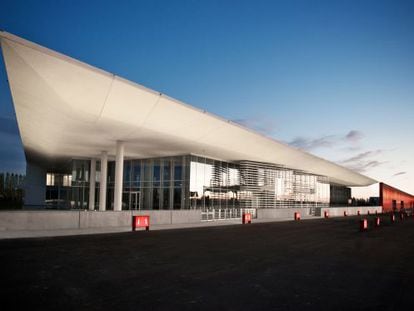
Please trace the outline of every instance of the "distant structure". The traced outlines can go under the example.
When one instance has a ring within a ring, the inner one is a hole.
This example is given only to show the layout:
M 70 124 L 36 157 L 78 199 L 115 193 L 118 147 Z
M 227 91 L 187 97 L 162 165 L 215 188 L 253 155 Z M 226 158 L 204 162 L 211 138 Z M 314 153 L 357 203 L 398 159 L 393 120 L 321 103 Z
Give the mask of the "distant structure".
M 399 211 L 403 209 L 414 208 L 414 196 L 384 183 L 380 183 L 380 194 L 379 203 L 383 208 L 383 212 Z

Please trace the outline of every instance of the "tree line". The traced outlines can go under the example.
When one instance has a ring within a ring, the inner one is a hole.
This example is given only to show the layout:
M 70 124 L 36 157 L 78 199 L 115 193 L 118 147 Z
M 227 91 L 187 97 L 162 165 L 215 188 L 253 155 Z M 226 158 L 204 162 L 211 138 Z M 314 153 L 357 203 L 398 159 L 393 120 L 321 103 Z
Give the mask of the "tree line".
M 5 209 L 21 208 L 23 203 L 23 184 L 25 176 L 21 174 L 12 173 L 8 172 L 0 172 L 0 208 Z

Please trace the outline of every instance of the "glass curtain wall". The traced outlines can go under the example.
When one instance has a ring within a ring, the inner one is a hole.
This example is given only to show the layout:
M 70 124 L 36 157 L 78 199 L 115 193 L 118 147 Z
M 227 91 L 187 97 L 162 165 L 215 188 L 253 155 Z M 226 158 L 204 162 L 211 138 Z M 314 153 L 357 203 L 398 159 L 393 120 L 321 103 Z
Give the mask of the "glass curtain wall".
M 330 191 L 327 177 L 302 172 L 266 163 L 247 161 L 241 161 L 240 164 L 241 195 L 240 199 L 243 208 L 277 208 L 329 206 Z
M 205 211 L 247 208 L 280 208 L 328 206 L 330 201 L 330 187 L 327 177 L 306 173 L 267 163 L 244 161 L 233 163 L 226 162 L 193 155 L 136 160 L 125 160 L 124 165 L 122 210 L 138 209 L 146 210 L 199 209 Z M 88 208 L 89 185 L 89 160 L 74 160 L 71 179 L 71 187 L 70 204 L 71 208 Z M 108 164 L 108 177 L 107 210 L 113 210 L 115 170 L 115 162 L 111 160 Z M 99 161 L 97 165 L 96 200 L 99 201 Z
M 70 204 L 72 189 L 72 175 L 70 174 L 51 173 L 47 173 L 46 178 L 46 198 L 45 202 L 47 208 L 58 209 L 66 209 L 70 208 Z
M 72 163 L 71 192 L 70 204 L 70 208 L 77 209 L 88 209 L 89 191 L 89 173 L 90 161 L 86 160 L 73 160 Z
M 170 157 L 136 160 L 124 160 L 122 209 L 127 210 L 132 209 L 153 210 L 190 209 L 189 192 L 189 156 L 177 156 Z M 115 170 L 115 162 L 108 162 L 108 199 L 110 202 L 110 209 L 113 209 L 114 174 Z
M 192 209 L 197 209 L 208 210 L 214 208 L 222 209 L 231 208 L 239 208 L 240 204 L 240 178 L 239 169 L 237 164 L 231 163 L 195 156 L 191 156 L 190 167 L 190 205 Z

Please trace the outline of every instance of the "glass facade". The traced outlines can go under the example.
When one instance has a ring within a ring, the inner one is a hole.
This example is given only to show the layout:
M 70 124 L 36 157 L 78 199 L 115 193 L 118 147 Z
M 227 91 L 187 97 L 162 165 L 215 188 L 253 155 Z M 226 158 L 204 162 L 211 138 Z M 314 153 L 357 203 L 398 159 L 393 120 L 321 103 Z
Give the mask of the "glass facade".
M 245 208 L 278 208 L 301 207 L 321 207 L 329 205 L 330 195 L 330 189 L 327 177 L 312 174 L 290 169 L 272 164 L 248 161 L 240 161 L 239 164 L 241 180 L 241 205 Z
M 122 209 L 125 210 L 133 209 L 156 210 L 185 209 L 190 209 L 188 190 L 189 178 L 189 156 L 179 156 L 177 157 L 169 157 L 148 159 L 136 160 L 124 160 L 124 167 Z M 107 209 L 113 209 L 115 166 L 115 162 L 108 162 L 108 195 L 107 199 L 108 203 Z
M 317 175 L 291 169 L 273 164 L 249 161 L 239 161 L 233 163 L 192 155 L 157 158 L 124 160 L 122 210 L 159 210 L 192 209 L 201 210 L 206 213 L 212 213 L 240 215 L 240 209 L 277 208 L 306 207 L 324 207 L 333 202 L 330 193 L 334 188 L 337 198 L 340 191 L 341 202 L 349 193 L 346 187 L 330 187 L 327 177 Z M 70 191 L 65 195 L 71 208 L 87 209 L 89 192 L 89 170 L 90 162 L 86 160 L 72 160 L 72 174 L 65 177 L 65 185 L 70 182 Z M 106 210 L 113 210 L 114 198 L 115 161 L 108 161 L 107 203 Z M 100 166 L 98 160 L 97 165 L 95 197 L 99 201 L 99 184 Z M 53 182 L 54 175 L 48 175 L 48 185 Z M 95 208 L 100 204 L 95 201 Z

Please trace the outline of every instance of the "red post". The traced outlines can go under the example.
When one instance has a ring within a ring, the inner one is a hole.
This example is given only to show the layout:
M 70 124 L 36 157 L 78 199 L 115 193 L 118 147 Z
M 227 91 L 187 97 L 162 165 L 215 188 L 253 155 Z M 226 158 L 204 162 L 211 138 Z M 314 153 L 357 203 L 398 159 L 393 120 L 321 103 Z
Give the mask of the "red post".
M 361 233 L 363 231 L 367 231 L 368 229 L 368 222 L 366 218 L 362 219 L 360 221 L 360 229 Z
M 380 225 L 380 217 L 375 217 L 375 219 L 374 223 L 375 227 L 379 227 Z
M 324 211 L 324 218 L 329 218 L 329 212 L 328 211 Z
M 344 211 L 344 217 L 348 216 L 347 215 L 347 211 Z
M 250 213 L 243 213 L 242 216 L 242 224 L 251 224 L 251 221 L 252 217 Z
M 136 229 L 140 227 L 144 227 L 146 231 L 149 231 L 150 221 L 150 216 L 146 215 L 139 215 L 135 216 L 132 216 L 132 231 L 136 231 Z
M 390 216 L 391 223 L 394 223 L 395 221 L 395 217 L 394 213 L 391 213 Z
M 299 212 L 295 212 L 294 215 L 294 220 L 296 221 L 298 221 L 302 218 L 301 217 Z

